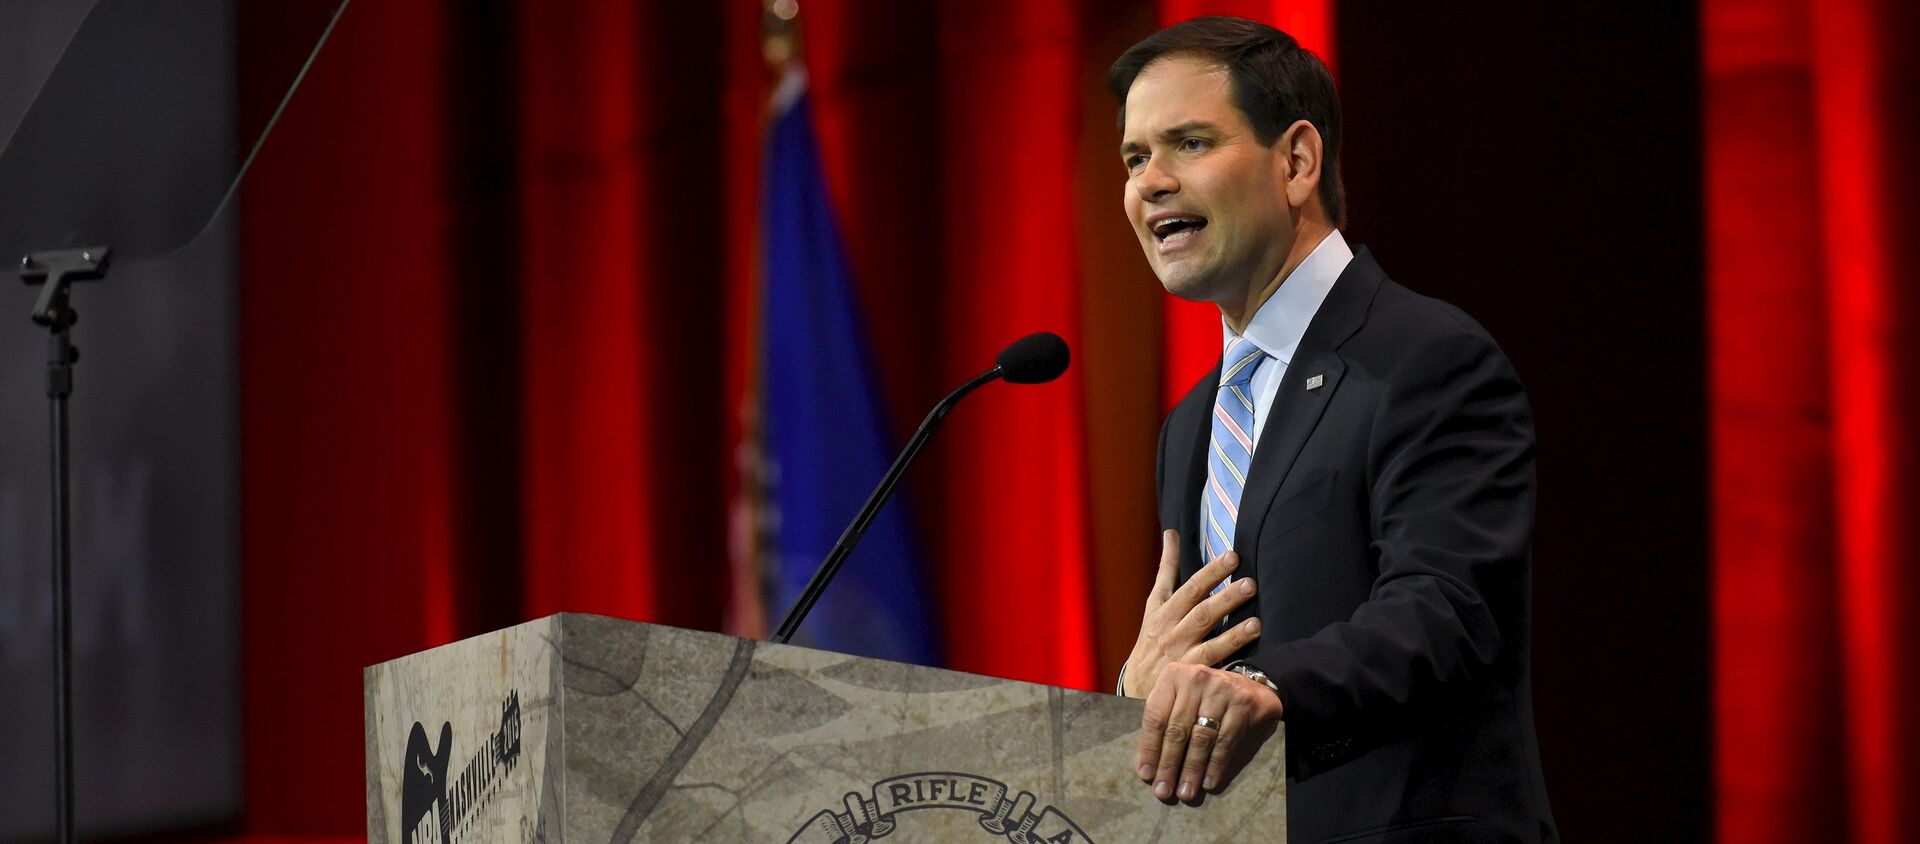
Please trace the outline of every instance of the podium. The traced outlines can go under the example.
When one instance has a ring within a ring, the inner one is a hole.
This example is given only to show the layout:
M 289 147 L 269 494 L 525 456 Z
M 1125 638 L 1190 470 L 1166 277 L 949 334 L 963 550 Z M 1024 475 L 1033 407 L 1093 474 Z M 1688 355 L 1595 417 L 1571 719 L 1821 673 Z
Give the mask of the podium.
M 790 842 L 992 842 L 1279 841 L 1286 822 L 1284 731 L 1275 734 L 1227 790 L 1197 806 L 1161 804 L 1131 771 L 1142 704 L 1135 700 L 582 614 L 558 614 L 366 668 L 364 681 L 368 833 L 370 842 Z

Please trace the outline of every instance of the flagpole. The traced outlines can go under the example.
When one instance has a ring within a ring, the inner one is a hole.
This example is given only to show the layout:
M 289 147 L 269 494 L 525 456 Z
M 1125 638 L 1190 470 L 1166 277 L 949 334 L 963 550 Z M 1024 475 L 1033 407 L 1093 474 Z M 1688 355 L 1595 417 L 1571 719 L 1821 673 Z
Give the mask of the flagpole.
M 738 489 L 730 512 L 729 547 L 731 564 L 726 632 L 743 638 L 764 639 L 772 624 L 767 597 L 775 547 L 772 514 L 774 507 L 766 429 L 765 372 L 759 349 L 765 338 L 763 308 L 753 307 L 749 337 L 755 351 L 748 356 L 744 389 L 738 409 L 740 433 L 733 457 Z M 777 82 L 763 105 L 763 137 L 784 82 L 799 60 L 797 0 L 762 0 L 761 53 Z M 765 284 L 759 214 L 756 208 L 752 239 L 753 285 Z M 756 293 L 749 297 L 757 302 L 764 295 Z

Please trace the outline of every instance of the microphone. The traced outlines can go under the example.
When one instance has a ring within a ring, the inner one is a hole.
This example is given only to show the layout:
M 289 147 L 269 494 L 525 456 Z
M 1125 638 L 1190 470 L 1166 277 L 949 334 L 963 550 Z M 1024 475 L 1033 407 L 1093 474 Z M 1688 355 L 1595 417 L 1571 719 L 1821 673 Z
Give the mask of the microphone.
M 925 418 L 853 520 L 817 569 L 770 641 L 782 644 L 788 643 L 800 624 L 861 539 L 903 475 L 906 468 L 920 452 L 939 424 L 958 401 L 979 387 L 997 379 L 1019 384 L 1044 383 L 1058 378 L 1069 367 L 1070 353 L 1067 344 L 1057 334 L 1042 332 L 1024 337 L 1010 344 L 996 356 L 994 366 L 969 381 L 942 399 Z
M 1070 352 L 1064 340 L 1054 333 L 1042 332 L 1026 336 L 1008 346 L 996 356 L 996 368 L 1009 383 L 1024 384 L 1044 383 L 1056 379 L 1067 369 L 1070 361 Z

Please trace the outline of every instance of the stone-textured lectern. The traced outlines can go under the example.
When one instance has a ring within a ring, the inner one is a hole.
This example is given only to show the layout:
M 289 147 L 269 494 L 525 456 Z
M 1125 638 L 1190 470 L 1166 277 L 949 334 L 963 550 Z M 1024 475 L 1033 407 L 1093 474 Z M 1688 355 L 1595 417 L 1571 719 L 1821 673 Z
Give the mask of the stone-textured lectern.
M 365 673 L 368 833 L 371 842 L 778 842 L 864 842 L 889 836 L 901 842 L 1123 842 L 1280 841 L 1285 827 L 1284 752 L 1276 735 L 1227 791 L 1198 807 L 1162 805 L 1130 771 L 1141 711 L 1139 701 L 587 615 L 560 614 L 374 666 Z

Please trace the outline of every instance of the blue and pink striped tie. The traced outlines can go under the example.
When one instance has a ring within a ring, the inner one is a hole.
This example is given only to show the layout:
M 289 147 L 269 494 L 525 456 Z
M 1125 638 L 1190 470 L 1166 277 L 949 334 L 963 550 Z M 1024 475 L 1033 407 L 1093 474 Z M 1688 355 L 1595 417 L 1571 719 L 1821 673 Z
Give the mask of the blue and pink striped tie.
M 1231 549 L 1239 506 L 1251 461 L 1255 407 L 1250 382 L 1256 370 L 1268 358 L 1257 345 L 1243 338 L 1235 338 L 1227 347 L 1222 360 L 1222 371 L 1213 414 L 1206 494 L 1206 523 L 1203 527 L 1206 562 Z M 1226 586 L 1224 581 L 1215 591 Z

